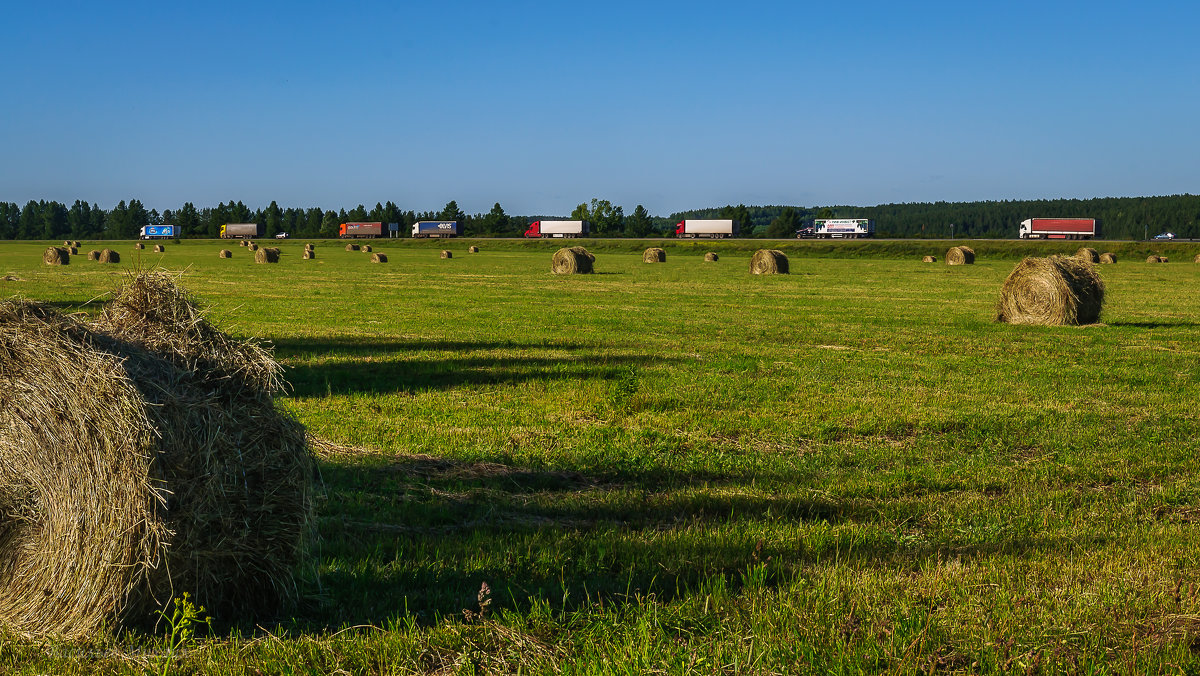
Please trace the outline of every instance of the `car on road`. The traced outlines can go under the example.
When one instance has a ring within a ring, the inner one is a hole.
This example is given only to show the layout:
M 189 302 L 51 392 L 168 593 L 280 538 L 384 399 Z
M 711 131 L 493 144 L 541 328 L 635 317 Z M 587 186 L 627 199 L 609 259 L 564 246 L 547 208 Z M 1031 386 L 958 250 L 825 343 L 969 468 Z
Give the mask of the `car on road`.
M 285 239 L 290 237 L 289 233 L 285 232 L 280 232 L 275 235 L 276 240 L 277 239 Z
M 1156 240 L 1170 240 L 1175 239 L 1176 235 L 1171 232 L 1165 232 L 1154 236 L 1153 239 Z

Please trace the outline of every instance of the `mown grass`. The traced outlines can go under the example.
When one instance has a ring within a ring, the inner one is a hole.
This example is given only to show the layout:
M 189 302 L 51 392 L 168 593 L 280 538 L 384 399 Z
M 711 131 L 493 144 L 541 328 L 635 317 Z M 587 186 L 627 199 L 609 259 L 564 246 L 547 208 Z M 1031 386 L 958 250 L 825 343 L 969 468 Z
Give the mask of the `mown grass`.
M 133 266 L 178 269 L 221 327 L 272 340 L 294 388 L 282 404 L 331 445 L 322 447 L 321 544 L 308 600 L 289 617 L 253 625 L 228 624 L 169 660 L 163 637 L 129 632 L 99 638 L 94 645 L 49 646 L 9 640 L 0 647 L 0 666 L 15 673 L 335 673 L 686 673 L 1196 671 L 1200 489 L 1196 469 L 1200 268 L 1178 244 L 1166 266 L 1131 260 L 1100 268 L 1109 289 L 1101 326 L 1083 328 L 1015 327 L 991 322 L 998 286 L 1029 242 L 980 243 L 976 266 L 928 265 L 885 242 L 795 252 L 789 276 L 755 277 L 746 273 L 752 242 L 681 243 L 663 264 L 642 264 L 638 242 L 590 242 L 599 275 L 559 278 L 548 274 L 550 242 L 481 243 L 482 253 L 436 257 L 446 243 L 376 242 L 391 262 L 377 266 L 333 243 L 319 243 L 317 260 L 301 261 L 299 241 L 286 243 L 279 265 L 256 265 L 239 246 L 232 261 L 216 259 L 217 243 L 191 242 L 139 257 L 123 250 L 120 267 L 76 260 L 62 269 L 42 267 L 37 244 L 7 244 L 0 251 L 2 289 L 85 311 Z M 701 262 L 706 249 L 722 253 L 718 263 Z

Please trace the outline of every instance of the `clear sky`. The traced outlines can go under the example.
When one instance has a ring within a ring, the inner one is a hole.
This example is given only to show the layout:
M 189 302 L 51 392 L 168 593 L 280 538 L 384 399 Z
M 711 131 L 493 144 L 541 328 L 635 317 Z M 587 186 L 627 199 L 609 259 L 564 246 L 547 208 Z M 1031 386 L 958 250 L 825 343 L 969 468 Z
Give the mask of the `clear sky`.
M 267 205 L 336 208 L 393 200 L 404 209 L 438 210 L 452 198 L 468 213 L 487 211 L 498 200 L 509 214 L 563 214 L 594 197 L 657 214 L 729 203 L 819 205 L 1200 193 L 1200 3 L 1184 1 L 826 2 L 689 1 L 509 2 L 424 1 L 420 2 L 47 2 L 5 2 L 0 52 L 0 201 L 85 199 L 106 208 L 131 197 L 160 210 L 239 199 L 254 208 Z

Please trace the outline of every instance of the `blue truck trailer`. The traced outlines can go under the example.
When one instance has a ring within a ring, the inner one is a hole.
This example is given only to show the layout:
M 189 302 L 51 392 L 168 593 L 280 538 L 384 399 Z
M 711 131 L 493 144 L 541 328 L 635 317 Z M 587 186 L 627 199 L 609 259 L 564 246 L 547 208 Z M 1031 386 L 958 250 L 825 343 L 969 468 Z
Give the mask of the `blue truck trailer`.
M 459 225 L 457 221 L 417 221 L 412 227 L 412 237 L 417 238 L 437 238 L 454 237 L 459 234 Z
M 168 225 L 147 225 L 142 227 L 140 231 L 140 239 L 172 238 L 177 237 L 179 233 L 179 228 L 175 225 L 166 224 Z

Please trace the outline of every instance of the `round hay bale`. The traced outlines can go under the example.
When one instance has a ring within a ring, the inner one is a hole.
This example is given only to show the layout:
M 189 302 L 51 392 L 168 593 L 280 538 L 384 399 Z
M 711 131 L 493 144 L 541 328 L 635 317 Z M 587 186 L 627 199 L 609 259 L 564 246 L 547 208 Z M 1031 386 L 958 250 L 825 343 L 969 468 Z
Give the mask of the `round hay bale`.
M 704 256 L 704 262 L 718 262 L 719 258 L 718 254 L 714 252 L 707 252 Z
M 945 259 L 947 265 L 968 265 L 975 263 L 975 254 L 973 250 L 968 247 L 962 246 L 950 247 L 946 254 Z
M 373 251 L 372 246 L 368 245 L 363 245 L 360 247 L 360 251 L 369 253 Z
M 376 252 L 371 255 L 370 261 L 373 263 L 387 263 L 388 261 L 386 254 Z
M 251 252 L 255 252 L 259 250 L 259 246 L 257 244 L 253 243 L 249 243 L 248 242 L 247 247 Z
M 445 259 L 449 259 L 453 257 L 452 251 L 448 250 L 442 250 L 440 253 L 440 258 Z
M 221 249 L 219 252 L 219 258 L 224 259 L 228 259 L 232 257 L 232 252 L 227 249 Z
M 1162 263 L 1168 263 L 1170 259 L 1166 256 L 1159 256 L 1159 262 Z
M 69 248 L 72 246 L 72 242 L 69 240 L 63 242 L 63 247 L 65 248 Z
M 553 254 L 551 271 L 555 274 L 593 274 L 595 257 L 582 246 L 560 248 Z
M 1200 254 L 1198 254 L 1194 257 L 1193 262 L 1196 263 L 1200 263 Z
M 479 251 L 479 247 L 473 245 L 468 248 L 468 252 L 471 253 L 478 253 Z
M 153 248 L 153 252 L 161 253 L 166 251 L 164 246 L 160 244 L 156 244 Z
M 1075 257 L 1090 263 L 1099 263 L 1099 254 L 1096 249 L 1089 247 L 1083 247 L 1078 249 L 1074 256 Z
M 922 258 L 922 262 L 927 263 L 937 263 L 937 256 L 927 255 Z
M 345 250 L 348 251 L 358 251 L 359 249 L 359 245 L 355 244 L 347 244 Z
M 81 245 L 82 244 L 78 241 L 73 241 L 72 246 L 76 248 L 80 247 Z
M 1159 256 L 1155 255 L 1149 255 L 1146 259 L 1146 263 L 1159 263 L 1163 261 Z
M 67 250 L 70 255 L 77 255 L 78 251 L 77 247 L 71 246 L 72 247 L 67 247 Z
M 295 568 L 303 561 L 312 523 L 312 463 L 303 427 L 272 401 L 282 385 L 280 366 L 258 345 L 233 339 L 210 326 L 195 305 L 165 274 L 142 274 L 130 281 L 94 320 L 61 314 L 51 307 L 27 301 L 0 302 L 0 467 L 0 502 L 6 514 L 0 540 L 0 626 L 26 636 L 83 639 L 104 627 L 153 621 L 165 604 L 187 592 L 215 618 L 273 617 L 296 597 Z
M 99 261 L 100 251 L 96 250 L 90 250 L 86 255 L 87 261 Z
M 753 274 L 789 274 L 789 262 L 787 256 L 780 250 L 759 249 L 754 253 L 750 262 L 750 272 Z
M 1106 252 L 1099 255 L 1099 260 L 1097 261 L 1101 264 L 1117 264 L 1117 259 L 1116 255 L 1110 252 Z
M 314 245 L 311 243 L 307 243 L 303 246 L 305 250 L 311 251 L 315 249 Z
M 248 246 L 249 242 L 246 240 L 240 240 L 239 242 L 239 246 L 244 247 Z
M 142 250 L 146 249 L 144 244 L 139 242 L 140 243 L 135 243 L 134 248 L 137 250 Z
M 48 247 L 43 254 L 43 262 L 47 265 L 69 265 L 70 254 L 67 249 L 59 247 Z
M 306 260 L 315 259 L 315 250 L 311 249 L 305 249 L 302 254 L 302 258 Z
M 98 259 L 100 263 L 108 263 L 115 264 L 120 262 L 120 257 L 119 252 L 106 248 L 100 251 Z
M 1075 257 L 1053 255 L 1046 258 L 1024 258 L 1013 270 L 1003 283 L 995 321 L 1017 324 L 1055 325 L 1077 325 L 1097 322 L 1103 305 L 1105 286 L 1094 265 Z
M 264 247 L 258 249 L 255 252 L 255 263 L 279 263 L 279 249 Z
M 643 256 L 643 263 L 656 263 L 665 262 L 666 258 L 665 250 L 657 247 L 653 247 L 645 249 Z

